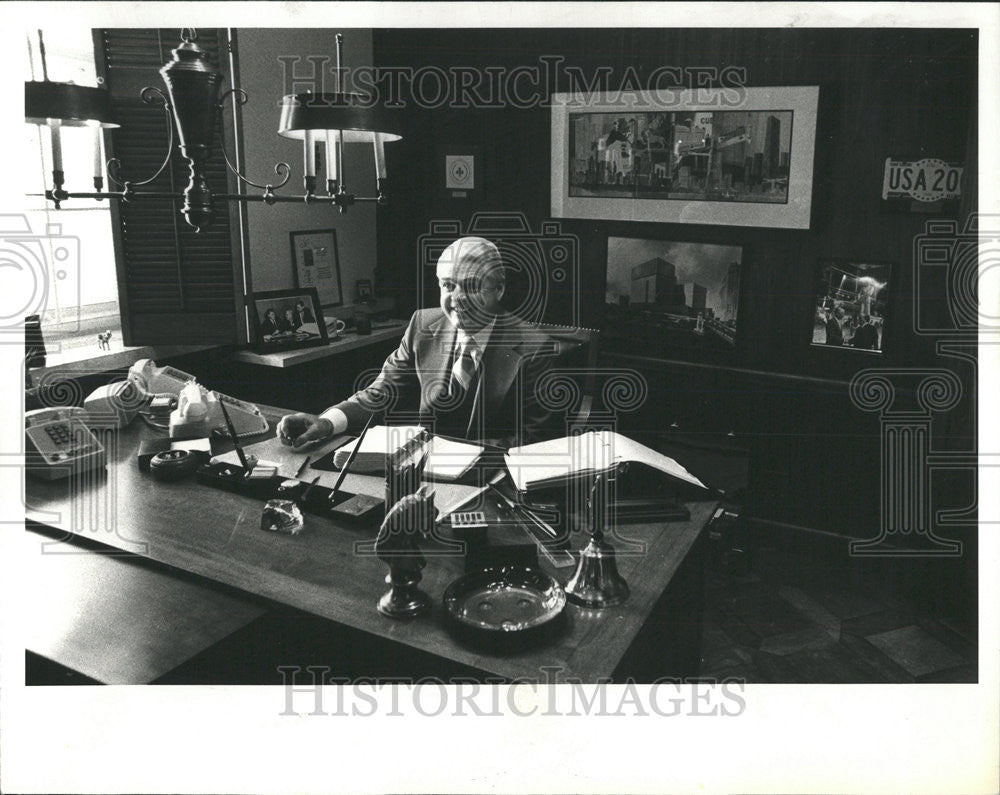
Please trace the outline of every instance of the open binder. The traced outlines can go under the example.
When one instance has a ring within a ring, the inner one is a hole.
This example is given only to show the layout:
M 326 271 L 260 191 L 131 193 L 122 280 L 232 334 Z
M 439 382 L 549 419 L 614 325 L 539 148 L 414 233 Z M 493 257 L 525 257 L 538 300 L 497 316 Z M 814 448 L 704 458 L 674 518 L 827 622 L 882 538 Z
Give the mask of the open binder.
M 506 466 L 517 489 L 523 493 L 554 487 L 572 479 L 590 478 L 601 472 L 609 472 L 619 464 L 632 463 L 646 465 L 681 483 L 708 491 L 709 487 L 689 472 L 675 460 L 614 431 L 589 431 L 579 435 L 561 438 L 510 449 L 505 457 Z

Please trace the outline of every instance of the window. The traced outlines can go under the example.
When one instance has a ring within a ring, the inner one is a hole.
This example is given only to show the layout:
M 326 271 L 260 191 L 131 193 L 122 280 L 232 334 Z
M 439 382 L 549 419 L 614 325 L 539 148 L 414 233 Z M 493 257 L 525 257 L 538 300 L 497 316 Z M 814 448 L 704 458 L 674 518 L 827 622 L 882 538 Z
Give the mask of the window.
M 217 202 L 214 223 L 197 234 L 179 214 L 181 200 L 146 199 L 124 202 L 71 199 L 58 210 L 41 196 L 28 198 L 27 219 L 47 259 L 49 293 L 41 323 L 46 343 L 57 343 L 62 350 L 75 346 L 96 352 L 95 334 L 112 329 L 112 350 L 128 346 L 164 344 L 224 344 L 245 340 L 242 260 L 232 252 L 240 250 L 239 205 Z M 159 102 L 143 103 L 140 94 L 147 85 L 166 91 L 158 71 L 181 41 L 179 30 L 136 29 L 41 31 L 45 54 L 44 69 L 38 33 L 27 38 L 30 79 L 107 86 L 120 128 L 106 131 L 102 163 L 115 156 L 121 163 L 119 179 L 133 181 L 135 190 L 180 193 L 188 183 L 188 167 L 175 140 L 169 165 L 150 184 L 137 184 L 151 177 L 164 161 L 172 125 Z M 63 127 L 61 132 L 66 191 L 93 191 L 94 129 L 83 127 Z M 32 165 L 28 193 L 52 186 L 50 129 L 26 124 L 28 156 Z M 213 193 L 237 192 L 227 172 L 218 138 L 225 134 L 233 151 L 234 119 L 226 117 L 204 170 Z M 199 30 L 198 43 L 216 61 L 228 84 L 228 37 L 224 30 Z M 121 190 L 105 173 L 105 190 Z
M 113 349 L 122 347 L 117 280 L 109 202 L 76 200 L 57 210 L 41 196 L 28 196 L 25 201 L 25 214 L 33 236 L 41 246 L 48 288 L 41 319 L 47 344 L 65 350 L 80 346 L 94 347 L 94 334 L 111 328 Z M 30 80 L 42 80 L 45 75 L 51 80 L 90 86 L 98 85 L 95 63 L 93 38 L 90 30 L 61 28 L 40 31 L 45 50 L 45 64 L 43 68 L 38 32 L 32 31 L 26 42 Z M 67 127 L 61 130 L 66 190 L 93 191 L 94 132 L 91 128 Z M 38 193 L 52 185 L 52 163 L 48 128 L 25 124 L 26 138 L 25 158 L 29 182 L 26 193 Z

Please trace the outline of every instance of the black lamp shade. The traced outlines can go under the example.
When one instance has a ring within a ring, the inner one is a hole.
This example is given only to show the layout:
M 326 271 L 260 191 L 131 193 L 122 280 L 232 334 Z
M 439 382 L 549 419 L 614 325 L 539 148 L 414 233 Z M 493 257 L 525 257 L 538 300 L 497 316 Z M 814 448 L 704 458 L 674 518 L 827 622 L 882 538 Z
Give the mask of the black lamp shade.
M 105 89 L 51 81 L 25 81 L 25 122 L 39 125 L 48 125 L 58 120 L 62 126 L 116 128 L 120 126 L 115 120 L 109 94 Z
M 368 107 L 369 101 L 358 93 L 333 93 L 286 95 L 283 99 L 278 132 L 285 137 L 300 140 L 304 139 L 306 131 L 342 130 L 344 142 L 371 142 L 375 133 L 380 133 L 383 141 L 393 141 L 401 139 L 401 128 L 394 111 L 381 106 Z

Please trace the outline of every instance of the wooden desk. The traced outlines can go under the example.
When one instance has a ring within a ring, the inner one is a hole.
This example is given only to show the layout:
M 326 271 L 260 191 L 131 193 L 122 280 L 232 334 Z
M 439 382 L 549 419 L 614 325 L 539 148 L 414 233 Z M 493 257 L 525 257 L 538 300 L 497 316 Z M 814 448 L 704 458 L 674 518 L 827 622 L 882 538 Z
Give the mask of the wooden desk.
M 25 638 L 28 650 L 103 684 L 141 684 L 154 682 L 264 615 L 263 607 L 194 581 L 173 576 L 150 566 L 134 556 L 104 554 L 68 543 L 59 543 L 29 531 L 24 536 L 24 560 L 29 577 L 26 604 Z
M 433 598 L 431 613 L 408 623 L 384 619 L 374 608 L 385 587 L 386 568 L 377 558 L 356 553 L 356 543 L 370 539 L 371 533 L 345 528 L 311 514 L 301 535 L 289 538 L 259 530 L 261 502 L 190 482 L 162 484 L 137 471 L 134 455 L 140 440 L 154 434 L 138 421 L 109 440 L 107 475 L 50 483 L 31 480 L 27 488 L 27 519 L 64 533 L 90 538 L 284 606 L 288 606 L 360 633 L 378 648 L 380 643 L 398 664 L 391 673 L 407 677 L 407 653 L 441 662 L 441 670 L 460 668 L 480 676 L 545 680 L 544 668 L 589 683 L 608 677 L 635 676 L 638 681 L 651 681 L 658 676 L 683 676 L 696 674 L 702 599 L 703 531 L 715 506 L 714 502 L 690 503 L 691 522 L 656 525 L 628 525 L 622 532 L 645 545 L 645 554 L 620 556 L 617 565 L 632 589 L 630 601 L 599 613 L 568 606 L 566 631 L 547 646 L 509 656 L 482 653 L 458 644 L 445 630 L 440 599 L 447 585 L 463 572 L 462 558 L 429 556 L 421 587 Z M 569 570 L 548 570 L 565 583 Z M 577 550 L 586 539 L 573 538 Z

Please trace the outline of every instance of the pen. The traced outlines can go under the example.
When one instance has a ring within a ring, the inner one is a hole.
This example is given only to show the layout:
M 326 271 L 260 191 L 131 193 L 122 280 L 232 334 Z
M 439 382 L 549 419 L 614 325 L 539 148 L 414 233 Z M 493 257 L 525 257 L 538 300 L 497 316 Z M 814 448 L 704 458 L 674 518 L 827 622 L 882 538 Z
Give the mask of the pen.
M 557 532 L 529 511 L 515 504 L 491 483 L 489 487 L 503 503 L 498 502 L 501 506 L 504 502 L 514 514 L 528 519 L 528 524 L 524 526 L 524 531 L 535 543 L 538 549 L 550 564 L 558 568 L 563 568 L 574 565 L 575 561 L 569 553 L 563 550 L 550 550 L 545 543 L 534 531 L 541 531 L 548 534 L 553 538 L 557 538 Z
M 321 475 L 317 475 L 310 483 L 306 488 L 302 494 L 298 501 L 300 504 L 304 504 L 308 496 L 314 487 L 320 479 Z
M 312 456 L 306 456 L 306 457 L 295 473 L 294 478 L 298 478 L 302 474 L 309 464 Z
M 512 512 L 523 519 L 527 519 L 530 523 L 555 539 L 559 535 L 555 530 L 530 511 L 514 503 L 508 498 L 491 482 L 489 487 L 495 494 L 499 496 Z
M 532 524 L 553 538 L 557 538 L 558 534 L 556 530 L 530 511 L 520 506 L 515 506 L 515 510 L 530 520 Z
M 370 416 L 356 442 L 331 492 L 329 499 L 332 502 L 335 497 L 353 462 L 359 451 L 364 438 L 371 425 L 374 418 L 374 414 Z
M 216 394 L 219 399 L 219 403 L 230 434 L 234 443 L 240 462 L 245 471 L 245 476 L 250 474 L 251 469 L 248 462 L 245 454 L 239 441 L 234 427 L 223 400 Z

